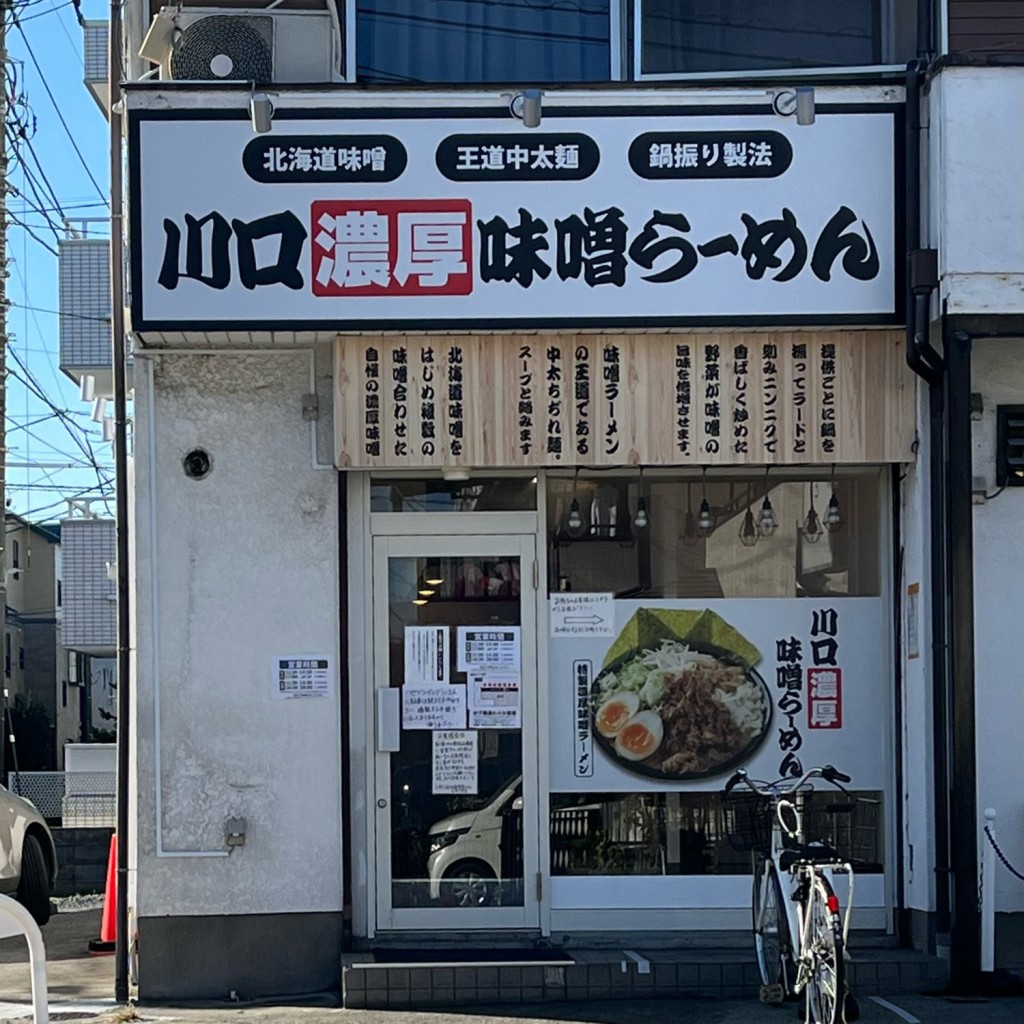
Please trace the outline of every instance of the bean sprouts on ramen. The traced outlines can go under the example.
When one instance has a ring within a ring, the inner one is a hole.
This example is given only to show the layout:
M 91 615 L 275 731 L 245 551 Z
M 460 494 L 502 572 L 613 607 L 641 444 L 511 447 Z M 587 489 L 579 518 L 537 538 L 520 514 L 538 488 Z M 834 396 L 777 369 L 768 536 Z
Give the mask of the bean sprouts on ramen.
M 672 776 L 710 772 L 741 754 L 760 737 L 767 723 L 767 696 L 763 687 L 741 667 L 677 641 L 664 640 L 657 649 L 646 649 L 629 658 L 614 671 L 600 675 L 594 711 L 596 730 L 613 746 L 618 759 L 641 762 L 648 768 Z

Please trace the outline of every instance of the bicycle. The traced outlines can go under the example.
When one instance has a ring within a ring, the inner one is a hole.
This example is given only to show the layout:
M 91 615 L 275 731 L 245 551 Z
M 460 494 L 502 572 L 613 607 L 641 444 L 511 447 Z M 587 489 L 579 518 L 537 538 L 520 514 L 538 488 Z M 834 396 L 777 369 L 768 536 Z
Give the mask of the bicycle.
M 853 898 L 854 875 L 852 865 L 842 860 L 834 849 L 819 841 L 806 842 L 803 830 L 803 796 L 813 778 L 820 778 L 846 793 L 842 785 L 851 779 L 830 765 L 810 769 L 800 777 L 768 783 L 752 781 L 742 769 L 736 772 L 725 785 L 726 798 L 743 782 L 758 799 L 734 803 L 730 808 L 733 818 L 730 841 L 738 837 L 754 855 L 752 922 L 763 1002 L 779 1004 L 806 991 L 805 1024 L 836 1024 L 857 1018 L 856 1001 L 847 993 L 844 958 Z M 834 873 L 845 873 L 849 879 L 849 898 L 843 915 L 831 881 Z

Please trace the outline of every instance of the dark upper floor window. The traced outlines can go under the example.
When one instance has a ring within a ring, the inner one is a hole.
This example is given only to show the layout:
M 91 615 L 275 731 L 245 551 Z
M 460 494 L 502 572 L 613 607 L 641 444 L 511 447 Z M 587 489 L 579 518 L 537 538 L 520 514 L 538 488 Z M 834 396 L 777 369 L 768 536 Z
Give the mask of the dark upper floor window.
M 484 84 L 566 84 L 661 77 L 857 67 L 904 64 L 915 55 L 917 0 L 350 0 L 355 23 L 357 79 L 369 83 Z
M 20 545 L 18 539 L 13 539 L 11 543 L 12 563 L 12 568 L 17 570 L 20 566 Z
M 846 67 L 904 63 L 914 55 L 914 0 L 704 0 L 637 0 L 639 34 L 637 77 L 712 72 L 775 71 L 780 69 Z
M 501 83 L 518 84 L 610 81 L 610 6 L 619 0 L 356 0 L 357 75 L 360 81 L 380 83 L 418 82 L 433 83 Z

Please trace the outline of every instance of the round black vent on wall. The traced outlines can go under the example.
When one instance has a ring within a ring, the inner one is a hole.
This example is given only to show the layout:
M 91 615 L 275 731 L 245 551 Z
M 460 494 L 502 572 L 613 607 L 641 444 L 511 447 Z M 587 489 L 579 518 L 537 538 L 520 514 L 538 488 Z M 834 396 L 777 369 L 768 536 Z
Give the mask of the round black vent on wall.
M 214 15 L 197 20 L 183 29 L 175 44 L 170 60 L 171 78 L 177 80 L 241 80 L 263 85 L 272 83 L 273 63 L 272 57 L 273 19 L 268 17 Z

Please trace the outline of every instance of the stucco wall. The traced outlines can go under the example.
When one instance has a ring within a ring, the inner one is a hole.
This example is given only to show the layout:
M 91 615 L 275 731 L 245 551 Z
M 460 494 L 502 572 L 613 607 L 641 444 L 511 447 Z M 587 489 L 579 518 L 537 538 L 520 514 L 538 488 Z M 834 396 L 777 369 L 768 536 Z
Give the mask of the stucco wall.
M 1021 737 L 1024 732 L 1024 488 L 1010 488 L 974 508 L 975 667 L 978 734 L 978 817 L 988 807 L 996 808 L 999 845 L 1019 871 L 1024 863 L 1024 777 L 1021 766 Z M 995 489 L 996 405 L 1024 403 L 1024 340 L 987 339 L 974 341 L 971 389 L 983 395 L 984 414 L 973 426 L 974 476 L 983 478 L 989 495 Z M 996 864 L 997 910 L 1024 911 L 1024 887 L 1001 866 Z
M 340 723 L 337 677 L 331 698 L 284 702 L 271 697 L 271 660 L 277 654 L 327 654 L 339 665 L 337 480 L 335 472 L 312 469 L 310 424 L 302 419 L 302 396 L 309 391 L 309 352 L 243 355 L 155 355 L 137 359 L 134 538 L 137 585 L 137 705 L 134 719 L 138 772 L 135 912 L 140 916 L 335 911 L 341 908 Z M 201 856 L 225 851 L 224 823 L 227 816 L 244 816 L 248 823 L 246 845 L 228 856 Z M 212 473 L 200 482 L 185 477 L 181 457 L 194 447 L 203 447 L 213 459 Z M 331 436 L 329 416 L 317 426 Z M 328 391 L 329 381 L 320 379 L 318 391 Z M 157 787 L 163 807 L 157 820 Z
M 1020 169 L 1024 162 L 1024 134 L 1020 130 L 1020 103 L 1024 88 L 1024 67 L 950 67 L 942 70 L 931 85 L 926 112 L 930 123 L 928 150 L 931 196 L 930 243 L 939 249 L 940 299 L 948 299 L 948 313 L 1024 313 L 1024 192 L 1020 187 Z

